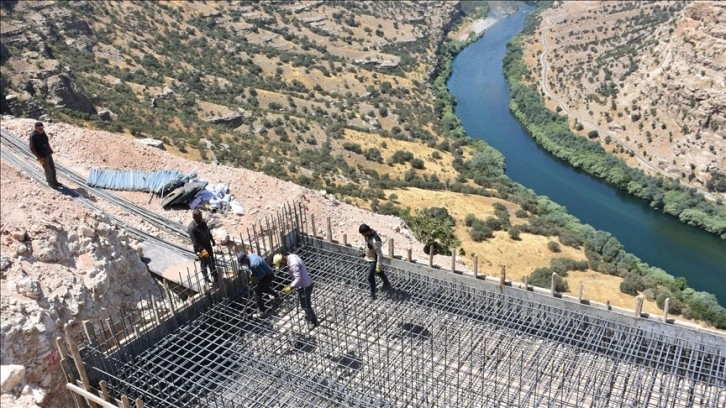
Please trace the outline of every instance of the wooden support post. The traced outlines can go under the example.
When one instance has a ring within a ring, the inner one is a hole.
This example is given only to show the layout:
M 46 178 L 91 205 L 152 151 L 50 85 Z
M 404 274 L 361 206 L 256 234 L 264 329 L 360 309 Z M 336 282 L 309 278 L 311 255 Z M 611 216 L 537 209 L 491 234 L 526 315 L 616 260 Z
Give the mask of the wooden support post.
M 328 242 L 333 242 L 332 227 L 331 221 L 331 217 L 327 217 L 326 219 L 327 229 L 327 238 Z
M 638 318 L 640 318 L 642 311 L 643 306 L 644 298 L 643 296 L 638 296 L 636 299 L 635 317 Z
M 75 380 L 72 372 L 66 370 L 66 362 L 68 358 L 68 352 L 65 348 L 62 337 L 58 336 L 56 339 L 56 346 L 58 350 L 61 361 L 60 362 L 60 366 L 65 378 L 67 383 L 73 383 Z M 75 403 L 77 408 L 85 408 L 88 406 L 85 399 L 80 398 L 80 396 L 75 393 L 70 393 Z
M 136 408 L 143 408 L 144 406 L 143 402 L 140 397 L 137 397 L 135 404 Z
M 528 275 L 525 275 L 524 278 L 524 285 L 526 291 L 527 289 L 527 292 L 529 288 L 528 279 Z
M 478 255 L 474 254 L 473 259 L 473 271 L 475 279 L 477 276 L 478 278 Z
M 429 267 L 433 267 L 433 263 L 434 253 L 433 247 L 429 247 Z
M 101 380 L 99 383 L 104 401 L 111 401 L 110 394 L 109 395 L 107 384 L 105 380 Z
M 584 285 L 581 281 L 579 288 L 578 297 L 578 302 L 581 303 L 582 303 L 584 287 Z
M 130 405 L 130 403 L 128 398 L 126 395 L 122 395 L 121 398 L 122 407 L 125 408 L 131 408 Z
M 315 239 L 317 236 L 316 231 L 315 218 L 314 214 L 311 214 L 310 219 L 311 219 L 311 223 L 312 235 Z
M 91 392 L 89 392 L 71 383 L 67 383 L 66 388 L 71 391 L 72 395 L 77 394 L 90 401 L 93 406 L 99 406 L 103 408 L 118 408 L 115 404 L 105 401 Z
M 611 304 L 609 300 L 607 301 L 606 302 L 606 306 L 607 310 L 612 310 Z
M 389 258 L 393 259 L 395 254 L 394 253 L 394 239 L 392 238 L 391 237 L 388 241 L 388 252 Z
M 451 261 L 451 272 L 454 273 L 456 272 L 456 248 L 453 248 L 452 252 Z
M 407 250 L 407 260 L 408 262 L 412 262 L 412 250 L 413 249 L 409 248 Z
M 68 345 L 77 370 L 81 378 L 84 390 L 90 393 L 91 391 L 90 381 L 86 372 L 84 363 L 81 358 L 80 353 L 77 346 L 75 341 L 72 336 L 70 329 L 71 327 L 69 323 L 64 324 L 64 333 L 66 338 L 66 342 Z M 92 400 L 90 404 L 92 408 L 96 408 L 98 405 L 94 402 Z
M 668 318 L 669 308 L 670 298 L 666 298 L 664 303 L 663 312 L 663 321 L 667 323 L 668 322 Z
M 506 266 L 502 265 L 500 267 L 500 288 L 503 288 L 506 284 Z
M 348 245 L 347 239 L 347 235 L 345 232 L 343 235 L 343 245 L 346 246 Z
M 551 293 L 553 297 L 556 293 L 556 279 L 558 275 L 556 275 L 558 274 L 553 272 L 552 274 L 551 281 Z

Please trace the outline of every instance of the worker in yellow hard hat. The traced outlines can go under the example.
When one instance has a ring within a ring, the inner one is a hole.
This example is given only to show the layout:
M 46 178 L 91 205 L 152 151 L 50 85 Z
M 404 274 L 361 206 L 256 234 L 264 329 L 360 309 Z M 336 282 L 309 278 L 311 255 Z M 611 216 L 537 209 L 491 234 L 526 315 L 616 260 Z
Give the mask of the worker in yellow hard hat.
M 312 307 L 312 301 L 313 281 L 302 259 L 297 255 L 293 254 L 285 255 L 278 253 L 273 258 L 273 265 L 277 268 L 287 267 L 288 271 L 292 276 L 293 280 L 291 284 L 283 289 L 283 293 L 288 294 L 296 290 L 301 307 L 305 313 L 305 319 L 311 331 L 320 324 Z

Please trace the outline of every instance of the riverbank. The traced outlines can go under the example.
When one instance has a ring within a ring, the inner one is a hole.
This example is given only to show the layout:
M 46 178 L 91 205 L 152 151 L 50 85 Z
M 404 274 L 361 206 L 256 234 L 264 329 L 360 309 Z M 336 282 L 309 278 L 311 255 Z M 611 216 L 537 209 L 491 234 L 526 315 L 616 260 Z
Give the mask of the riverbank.
M 499 18 L 490 16 L 483 19 L 478 19 L 464 26 L 456 35 L 456 39 L 459 41 L 465 41 L 472 34 L 476 37 L 480 36 L 486 29 L 490 27 L 498 21 L 499 21 Z
M 617 191 L 585 174 L 553 158 L 534 143 L 511 114 L 507 102 L 510 98 L 509 87 L 503 76 L 501 62 L 513 35 L 521 29 L 526 11 L 507 17 L 507 22 L 491 27 L 479 41 L 464 49 L 457 56 L 448 86 L 449 91 L 456 99 L 456 115 L 465 125 L 465 133 L 485 141 L 488 146 L 497 150 L 506 157 L 508 178 L 541 195 L 537 196 L 530 190 L 520 190 L 521 186 L 505 186 L 500 182 L 490 182 L 489 187 L 507 192 L 506 199 L 534 211 L 536 215 L 530 216 L 528 231 L 541 236 L 555 236 L 554 242 L 567 243 L 570 236 L 579 236 L 584 247 L 584 254 L 594 275 L 614 279 L 614 284 L 608 285 L 614 294 L 622 294 L 621 287 L 631 293 L 630 285 L 635 277 L 640 277 L 649 282 L 653 279 L 662 285 L 657 293 L 652 290 L 645 295 L 654 300 L 659 297 L 676 295 L 667 287 L 676 280 L 664 270 L 640 260 L 635 250 L 647 249 L 657 257 L 655 263 L 670 269 L 672 255 L 692 266 L 675 269 L 681 272 L 699 269 L 698 276 L 689 276 L 688 281 L 711 277 L 715 282 L 705 281 L 698 287 L 713 290 L 721 273 L 717 265 L 703 262 L 717 259 L 719 240 L 704 233 L 689 237 L 685 243 L 680 237 L 685 229 L 699 232 L 665 216 L 656 214 L 639 200 L 625 200 Z M 697 302 L 708 303 L 718 313 L 717 303 L 712 295 L 700 291 Z M 576 290 L 578 272 L 570 272 L 570 291 Z M 502 256 L 483 248 L 478 253 L 481 260 L 484 252 L 495 260 Z M 701 242 L 705 239 L 714 244 L 692 247 L 691 243 Z M 617 238 L 636 239 L 624 247 Z M 685 307 L 682 312 L 689 317 L 692 311 Z M 618 234 L 607 233 L 614 226 Z M 566 204 L 567 210 L 554 202 Z M 701 303 L 694 310 L 704 310 Z M 597 279 L 591 278 L 590 283 L 596 283 Z M 696 292 L 688 289 L 689 296 Z M 651 223 L 645 225 L 642 219 Z

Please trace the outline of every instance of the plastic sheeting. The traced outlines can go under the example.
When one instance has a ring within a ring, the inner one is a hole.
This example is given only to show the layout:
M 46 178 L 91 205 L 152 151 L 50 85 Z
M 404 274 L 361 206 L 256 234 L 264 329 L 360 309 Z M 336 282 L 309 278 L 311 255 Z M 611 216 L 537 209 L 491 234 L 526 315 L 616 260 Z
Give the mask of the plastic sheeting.
M 208 184 L 203 190 L 199 191 L 193 199 L 189 201 L 189 208 L 192 209 L 199 207 L 203 202 L 207 202 L 207 208 L 218 210 L 223 210 L 228 208 L 235 214 L 240 215 L 244 215 L 246 212 L 240 203 L 235 200 L 229 193 L 229 189 L 227 184 L 221 183 L 222 184 L 212 185 Z

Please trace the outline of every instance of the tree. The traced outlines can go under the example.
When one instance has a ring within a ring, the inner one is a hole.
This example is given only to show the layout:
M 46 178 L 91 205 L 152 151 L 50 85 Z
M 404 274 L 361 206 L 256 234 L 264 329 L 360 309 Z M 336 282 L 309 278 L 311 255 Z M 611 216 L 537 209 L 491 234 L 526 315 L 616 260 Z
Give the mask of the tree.
M 543 267 L 534 270 L 528 277 L 528 283 L 538 287 L 547 288 L 551 288 L 552 272 L 551 268 Z M 567 281 L 558 275 L 555 279 L 555 290 L 558 292 L 565 292 L 569 290 L 569 286 Z
M 445 209 L 432 208 L 430 209 L 418 210 L 412 215 L 409 207 L 401 211 L 401 217 L 406 223 L 413 233 L 416 238 L 421 242 L 428 243 L 436 242 L 440 248 L 440 253 L 447 255 L 451 255 L 451 249 L 460 245 L 460 241 L 455 234 L 453 218 L 450 217 Z

